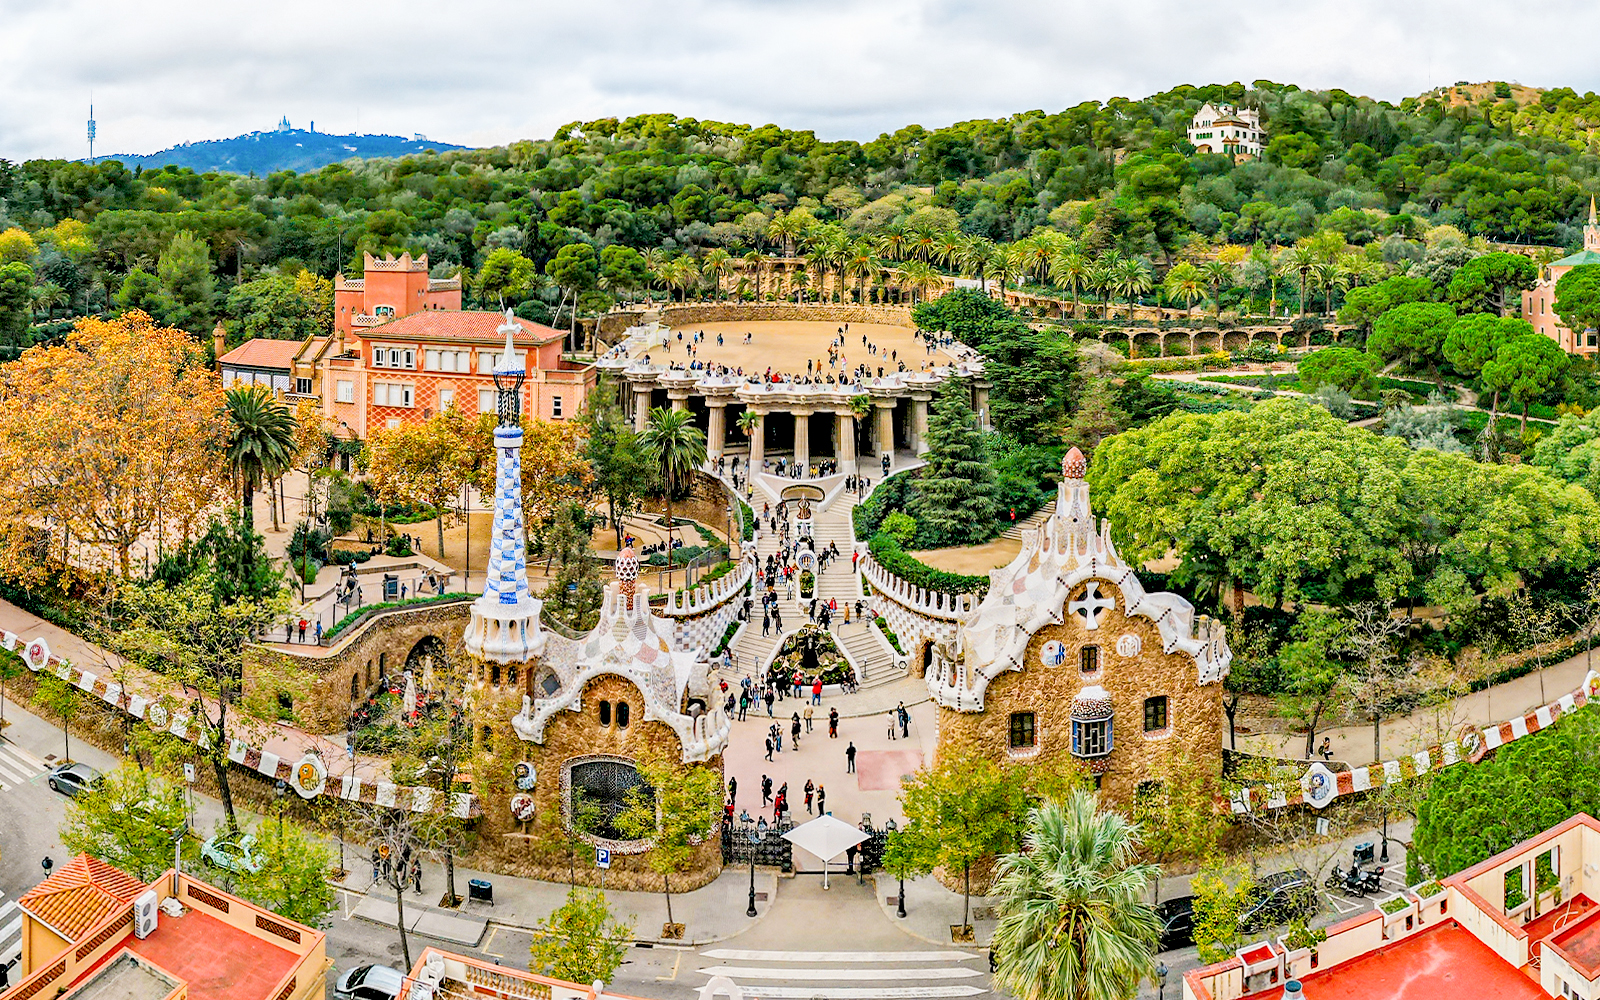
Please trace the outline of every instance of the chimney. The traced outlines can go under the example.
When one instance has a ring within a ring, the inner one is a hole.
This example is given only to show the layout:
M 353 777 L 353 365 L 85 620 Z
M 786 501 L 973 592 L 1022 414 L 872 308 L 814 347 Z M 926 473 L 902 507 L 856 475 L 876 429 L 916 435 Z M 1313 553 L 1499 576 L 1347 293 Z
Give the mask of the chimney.
M 220 374 L 220 359 L 226 352 L 226 343 L 227 333 L 223 323 L 219 320 L 212 333 L 214 355 L 218 362 L 218 371 Z

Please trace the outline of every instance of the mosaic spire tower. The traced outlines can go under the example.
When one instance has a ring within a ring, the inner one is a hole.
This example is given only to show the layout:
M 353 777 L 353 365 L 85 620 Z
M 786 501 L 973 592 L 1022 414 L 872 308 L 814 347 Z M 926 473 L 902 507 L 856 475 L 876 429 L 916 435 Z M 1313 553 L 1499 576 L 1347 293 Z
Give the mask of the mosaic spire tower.
M 472 605 L 471 621 L 462 639 L 469 654 L 500 663 L 522 662 L 538 655 L 544 643 L 539 621 L 543 601 L 531 596 L 527 576 L 520 451 L 524 440 L 520 425 L 521 387 L 526 375 L 523 360 L 514 352 L 513 337 L 521 328 L 508 309 L 505 324 L 497 329 L 506 335 L 505 350 L 492 372 L 497 391 L 498 424 L 495 430 L 496 474 L 493 528 L 485 589 Z

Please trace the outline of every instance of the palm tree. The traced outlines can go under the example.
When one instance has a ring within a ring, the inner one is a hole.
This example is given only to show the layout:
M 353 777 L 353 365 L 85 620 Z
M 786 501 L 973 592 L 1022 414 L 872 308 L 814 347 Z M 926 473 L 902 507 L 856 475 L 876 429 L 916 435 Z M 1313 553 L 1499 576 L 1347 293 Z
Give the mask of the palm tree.
M 1303 239 L 1296 247 L 1285 250 L 1280 259 L 1284 272 L 1299 274 L 1300 316 L 1305 316 L 1307 283 L 1310 274 L 1319 261 L 1316 251 Z
M 56 308 L 69 304 L 71 297 L 65 289 L 55 283 L 47 281 L 33 289 L 32 294 L 35 305 L 44 309 L 46 320 L 53 319 Z
M 753 249 L 742 256 L 742 260 L 747 268 L 754 272 L 755 296 L 756 301 L 760 301 L 761 295 L 761 275 L 763 256 L 758 250 Z
M 673 494 L 688 484 L 695 470 L 707 460 L 706 434 L 692 424 L 692 414 L 687 410 L 656 407 L 649 411 L 647 427 L 639 436 L 639 442 L 656 464 L 665 488 L 668 527 L 667 548 L 667 587 L 671 587 L 672 560 Z
M 1215 315 L 1220 316 L 1221 307 L 1220 298 L 1221 292 L 1233 283 L 1234 273 L 1232 265 L 1226 261 L 1219 258 L 1208 262 L 1201 269 L 1206 283 L 1210 290 Z
M 1033 276 L 1042 283 L 1048 281 L 1051 262 L 1059 250 L 1072 241 L 1066 235 L 1049 231 L 1042 231 L 1012 245 L 1021 253 L 1024 273 Z
M 1192 262 L 1182 261 L 1169 270 L 1163 282 L 1163 290 L 1169 299 L 1184 302 L 1187 312 L 1191 317 L 1194 302 L 1205 297 L 1205 283 L 1203 273 Z
M 855 278 L 857 283 L 857 299 L 859 304 L 866 304 L 866 295 L 868 287 L 878 282 L 883 270 L 883 264 L 871 240 L 864 238 L 853 243 L 849 250 L 844 269 L 847 276 Z
M 713 301 L 721 298 L 722 279 L 731 269 L 731 256 L 725 248 L 718 247 L 711 250 L 706 254 L 702 264 L 702 272 L 713 281 Z
M 1080 290 L 1087 284 L 1092 272 L 1092 265 L 1088 257 L 1081 252 L 1076 245 L 1067 244 L 1052 254 L 1049 266 L 1050 279 L 1058 285 L 1065 285 L 1071 291 L 1073 305 L 1072 309 L 1074 318 L 1078 315 Z
M 1063 803 L 1047 802 L 1029 812 L 1023 851 L 1001 857 L 996 888 L 1001 916 L 993 938 L 996 985 L 1020 1000 L 1120 1000 L 1135 995 L 1141 982 L 1150 975 L 1160 924 L 1152 907 L 1144 902 L 1147 885 L 1158 874 L 1158 867 L 1133 861 L 1141 840 L 1137 826 L 1115 811 L 1098 811 L 1095 795 L 1076 789 Z
M 1317 265 L 1313 273 L 1316 285 L 1325 295 L 1325 312 L 1331 314 L 1333 310 L 1331 305 L 1333 293 L 1337 290 L 1341 292 L 1349 287 L 1349 274 L 1338 262 L 1322 262 Z
M 1115 288 L 1125 295 L 1128 305 L 1127 319 L 1132 320 L 1137 298 L 1149 291 L 1154 284 L 1149 264 L 1141 258 L 1127 258 L 1122 261 L 1115 273 Z
M 903 285 L 910 291 L 913 305 L 918 301 L 919 295 L 925 300 L 926 291 L 941 284 L 941 279 L 930 265 L 920 260 L 910 260 L 902 270 Z
M 229 389 L 225 395 L 225 405 L 230 422 L 230 430 L 224 456 L 241 489 L 241 504 L 246 523 L 253 526 L 253 492 L 264 483 L 270 483 L 290 467 L 294 459 L 296 427 L 292 411 L 264 385 L 257 384 Z M 276 504 L 269 504 L 273 514 L 274 532 L 279 529 Z
M 938 242 L 938 233 L 926 220 L 911 224 L 907 230 L 907 247 L 909 256 L 921 262 L 928 263 Z
M 753 436 L 757 427 L 760 425 L 761 417 L 756 411 L 746 409 L 741 411 L 736 421 L 737 426 L 747 439 Z
M 767 238 L 781 242 L 784 247 L 785 257 L 794 256 L 794 248 L 812 221 L 809 215 L 792 211 L 775 216 L 768 226 L 766 232 Z
M 1022 277 L 1029 272 L 1029 248 L 1021 243 L 1014 243 L 1009 245 L 998 247 L 991 257 L 989 267 L 999 286 L 1002 298 L 1008 284 L 1013 283 L 1020 285 Z
M 980 290 L 987 295 L 987 282 L 996 254 L 996 245 L 986 237 L 977 236 L 965 239 L 952 262 L 958 267 L 963 277 L 976 277 L 980 282 Z

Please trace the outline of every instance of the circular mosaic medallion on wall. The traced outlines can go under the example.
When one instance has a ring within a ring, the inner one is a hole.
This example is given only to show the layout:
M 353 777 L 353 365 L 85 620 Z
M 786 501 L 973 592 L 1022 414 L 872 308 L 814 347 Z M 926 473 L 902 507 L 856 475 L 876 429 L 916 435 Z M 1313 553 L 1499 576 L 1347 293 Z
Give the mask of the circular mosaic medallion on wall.
M 534 797 L 529 794 L 522 792 L 510 797 L 509 806 L 512 815 L 519 821 L 530 821 L 534 818 L 535 812 Z
M 165 729 L 169 720 L 168 712 L 162 705 L 153 703 L 148 708 L 146 714 L 146 721 L 157 730 Z
M 537 775 L 536 768 L 529 762 L 524 761 L 516 764 L 513 769 L 514 782 L 517 788 L 526 791 L 532 790 L 536 785 Z
M 1039 657 L 1041 664 L 1048 667 L 1060 666 L 1066 660 L 1066 649 L 1063 643 L 1057 640 L 1050 640 L 1043 644 L 1040 650 Z
M 1118 638 L 1115 645 L 1116 652 L 1121 656 L 1129 658 L 1138 656 L 1142 650 L 1142 641 L 1140 637 L 1131 633 L 1127 633 Z
M 48 645 L 41 639 L 34 639 L 25 647 L 24 658 L 28 667 L 35 672 L 43 670 L 48 664 L 50 656 Z
M 291 785 L 302 798 L 310 799 L 321 793 L 325 787 L 327 775 L 326 767 L 317 755 L 308 753 L 294 765 L 291 776 Z

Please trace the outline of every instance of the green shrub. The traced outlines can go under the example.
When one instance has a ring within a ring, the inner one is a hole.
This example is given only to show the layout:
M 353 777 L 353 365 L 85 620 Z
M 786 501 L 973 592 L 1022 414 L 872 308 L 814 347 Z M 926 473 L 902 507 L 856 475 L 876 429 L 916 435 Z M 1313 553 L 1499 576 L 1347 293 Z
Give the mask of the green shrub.
M 960 594 L 965 593 L 980 593 L 988 588 L 988 576 L 972 576 L 941 571 L 922 563 L 904 552 L 902 546 L 892 537 L 881 532 L 871 537 L 868 548 L 874 560 L 888 572 L 914 586 L 937 592 Z
M 410 547 L 409 540 L 403 535 L 397 534 L 390 537 L 386 547 L 386 554 L 395 557 L 408 557 L 414 554 Z
M 903 546 L 911 543 L 916 534 L 917 522 L 912 516 L 900 511 L 895 511 L 882 520 L 881 530 L 892 537 Z
M 462 592 L 456 592 L 443 595 L 409 599 L 401 601 L 383 602 L 367 605 L 348 614 L 337 622 L 324 636 L 325 641 L 333 638 L 367 614 L 390 609 L 416 607 L 430 604 L 457 601 L 476 596 Z
M 884 636 L 894 650 L 904 656 L 905 652 L 896 633 L 889 627 L 886 619 L 879 615 L 874 617 L 874 624 Z

